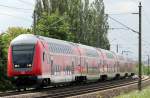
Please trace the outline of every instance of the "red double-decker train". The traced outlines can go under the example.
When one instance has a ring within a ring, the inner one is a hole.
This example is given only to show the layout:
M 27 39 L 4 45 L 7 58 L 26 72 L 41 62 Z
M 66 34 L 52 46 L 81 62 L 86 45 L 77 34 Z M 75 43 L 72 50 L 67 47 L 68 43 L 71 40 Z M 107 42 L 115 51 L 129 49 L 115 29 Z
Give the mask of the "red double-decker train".
M 46 37 L 29 34 L 22 34 L 11 41 L 10 46 L 8 52 L 8 60 L 7 71 L 8 77 L 13 78 L 14 78 L 14 83 L 18 86 L 33 85 L 37 84 L 44 85 L 50 85 L 54 84 L 78 81 L 79 82 L 91 80 L 97 80 L 101 79 L 104 80 L 108 78 L 115 78 L 123 76 L 131 76 L 135 74 L 135 69 L 136 65 L 134 61 L 132 59 L 126 58 L 121 55 L 118 55 L 113 52 L 106 50 L 89 46 L 84 45 L 65 41 Z

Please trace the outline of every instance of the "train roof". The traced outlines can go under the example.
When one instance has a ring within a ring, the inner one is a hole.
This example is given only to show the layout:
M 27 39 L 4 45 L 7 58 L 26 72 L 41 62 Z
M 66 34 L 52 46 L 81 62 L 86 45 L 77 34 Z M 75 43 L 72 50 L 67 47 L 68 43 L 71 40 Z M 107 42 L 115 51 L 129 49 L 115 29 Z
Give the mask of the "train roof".
M 95 50 L 96 52 L 96 48 L 94 48 L 94 47 L 81 44 L 76 44 L 80 47 L 86 49 Z
M 49 43 L 62 44 L 69 46 L 74 46 L 76 44 L 71 42 L 70 42 L 58 39 L 51 38 L 40 36 L 38 36 L 38 38 L 45 41 Z
M 38 39 L 35 35 L 31 34 L 22 34 L 20 35 L 11 41 L 11 45 L 22 44 L 35 44 L 36 43 Z
M 78 47 L 83 48 L 89 50 L 96 51 L 97 53 L 97 49 L 103 53 L 104 53 L 113 55 L 114 59 L 116 55 L 118 59 L 121 60 L 126 60 L 130 62 L 131 61 L 133 61 L 133 59 L 129 58 L 127 58 L 122 55 L 117 54 L 111 51 L 105 50 L 100 48 L 96 48 L 94 47 L 81 44 L 70 42 L 62 40 L 51 38 L 40 36 L 35 35 L 31 34 L 22 34 L 20 35 L 11 41 L 11 45 L 22 44 L 36 44 L 37 40 L 40 39 L 45 41 L 49 43 L 53 43 L 66 45 L 71 47 L 76 46 L 80 46 Z
M 116 54 L 112 51 L 107 50 L 99 48 L 98 49 L 103 53 L 109 53 L 115 56 Z

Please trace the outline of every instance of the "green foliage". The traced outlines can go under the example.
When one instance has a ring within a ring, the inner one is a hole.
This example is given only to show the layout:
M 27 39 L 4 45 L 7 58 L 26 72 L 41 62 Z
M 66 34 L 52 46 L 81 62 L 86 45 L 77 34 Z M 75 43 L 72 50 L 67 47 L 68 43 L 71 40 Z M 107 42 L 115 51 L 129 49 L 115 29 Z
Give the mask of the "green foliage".
M 6 71 L 7 63 L 7 53 L 10 42 L 10 41 L 19 35 L 25 33 L 31 33 L 31 30 L 29 29 L 25 29 L 21 27 L 12 27 L 8 28 L 8 30 L 6 32 L 5 31 L 3 35 L 0 35 L 0 90 L 5 89 L 11 88 L 12 86 L 10 81 L 7 77 Z
M 146 65 L 148 66 L 143 66 L 142 69 L 143 67 L 142 71 L 143 69 L 143 74 L 146 75 L 150 75 L 150 66 Z
M 72 40 L 74 36 L 69 30 L 69 24 L 63 19 L 67 16 L 61 16 L 56 12 L 50 15 L 47 15 L 47 13 L 43 13 L 41 18 L 38 20 L 36 28 L 36 34 L 49 37 L 60 39 L 65 40 Z
M 148 87 L 146 88 L 139 92 L 140 91 L 133 91 L 128 94 L 126 94 L 115 97 L 113 98 L 149 98 L 150 96 L 150 87 Z
M 35 20 L 35 24 L 34 24 L 36 28 L 35 29 L 38 33 L 39 34 L 44 36 L 53 37 L 55 38 L 67 40 L 75 42 L 79 42 L 84 44 L 93 46 L 98 47 L 104 48 L 105 49 L 109 49 L 110 46 L 107 37 L 108 28 L 109 28 L 107 20 L 107 15 L 105 15 L 104 9 L 104 5 L 103 0 L 95 0 L 91 3 L 89 3 L 89 0 L 37 0 L 35 7 L 35 15 L 36 19 Z M 59 21 L 59 22 L 54 25 L 51 25 L 56 22 Z M 61 22 L 61 26 L 60 24 Z M 61 27 L 61 31 L 60 29 Z
M 3 52 L 2 57 L 6 59 L 3 60 L 6 60 L 7 56 L 6 58 L 7 54 L 7 50 L 9 46 L 11 40 L 18 36 L 18 35 L 26 33 L 30 33 L 32 31 L 29 29 L 25 29 L 21 27 L 12 27 L 8 28 L 9 29 L 5 32 L 3 33 L 6 33 L 1 36 L 1 40 L 2 54 Z

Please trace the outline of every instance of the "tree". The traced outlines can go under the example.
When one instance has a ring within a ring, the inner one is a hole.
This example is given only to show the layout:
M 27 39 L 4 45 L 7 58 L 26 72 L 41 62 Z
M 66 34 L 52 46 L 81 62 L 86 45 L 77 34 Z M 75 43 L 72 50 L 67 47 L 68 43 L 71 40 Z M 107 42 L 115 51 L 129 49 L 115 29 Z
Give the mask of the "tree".
M 62 16 L 61 17 L 57 11 L 56 12 L 50 15 L 47 15 L 47 13 L 43 13 L 43 15 L 38 21 L 36 25 L 37 25 L 36 28 L 37 33 L 36 34 L 49 37 L 55 38 L 63 40 L 73 40 L 74 36 L 70 31 L 69 29 L 69 25 L 66 20 L 67 15 L 66 17 L 66 15 Z
M 23 34 L 31 33 L 31 30 L 30 29 L 26 29 L 21 27 L 9 27 L 7 31 L 5 32 L 4 33 L 1 39 L 2 41 L 2 53 L 5 55 L 2 55 L 4 59 L 5 58 L 6 60 L 7 56 L 6 58 L 7 54 L 6 56 L 7 53 L 7 50 L 12 39 L 13 39 L 18 36 L 18 35 Z
M 36 20 L 35 25 L 39 25 L 39 21 L 41 21 L 40 17 L 41 18 L 45 17 L 44 15 L 47 15 L 49 18 L 52 14 L 52 17 L 57 11 L 58 17 L 66 16 L 67 20 L 64 21 L 68 24 L 68 25 L 70 33 L 68 34 L 74 37 L 73 42 L 79 42 L 83 44 L 89 45 L 97 47 L 100 47 L 105 49 L 109 49 L 110 46 L 107 37 L 108 28 L 109 28 L 107 20 L 107 15 L 105 15 L 104 9 L 104 5 L 103 0 L 95 0 L 91 3 L 89 3 L 89 0 L 37 0 L 35 8 L 36 17 L 38 17 Z M 50 25 L 51 27 L 52 22 L 47 22 L 45 26 L 43 23 L 43 27 L 40 29 L 45 29 L 49 28 L 49 31 L 51 31 L 49 27 Z M 52 34 L 56 35 L 57 29 L 54 31 L 56 32 Z M 40 32 L 44 34 L 41 34 L 45 36 L 48 36 L 43 33 L 45 32 Z M 61 35 L 57 34 L 58 38 L 63 35 Z M 44 18 L 46 19 L 42 21 L 44 21 L 46 22 L 48 18 Z M 48 37 L 52 37 L 54 36 L 50 36 Z M 54 23 L 56 22 L 54 21 L 53 21 Z M 44 12 L 45 14 L 43 15 Z M 64 39 L 67 40 L 69 39 Z M 68 36 L 67 34 L 66 36 Z
M 109 26 L 108 25 L 107 18 L 108 18 L 104 11 L 104 5 L 103 0 L 95 0 L 92 5 L 93 10 L 95 10 L 92 12 L 95 12 L 95 16 L 93 20 L 96 20 L 94 21 L 95 27 L 94 26 L 95 30 L 94 33 L 95 31 L 95 38 L 96 38 L 95 42 L 96 42 L 95 46 L 100 47 L 105 49 L 109 49 L 109 42 L 107 38 L 107 34 Z

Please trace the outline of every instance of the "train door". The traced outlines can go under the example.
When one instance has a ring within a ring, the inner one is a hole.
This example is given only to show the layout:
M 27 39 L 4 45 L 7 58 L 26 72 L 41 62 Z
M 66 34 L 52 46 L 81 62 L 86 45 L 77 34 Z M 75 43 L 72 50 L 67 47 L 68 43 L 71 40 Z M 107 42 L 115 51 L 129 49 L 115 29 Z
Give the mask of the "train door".
M 44 50 L 42 54 L 42 74 L 45 74 L 46 72 L 47 60 L 46 55 L 46 51 Z
M 103 72 L 103 60 L 100 59 L 99 62 L 99 70 L 100 76 Z
M 89 71 L 88 66 L 88 62 L 87 61 L 85 62 L 86 68 L 86 73 L 88 76 Z
M 77 48 L 79 55 L 79 59 L 78 57 L 79 63 L 77 64 L 78 68 L 78 73 L 77 74 L 81 76 L 82 74 L 81 70 L 82 62 L 82 55 L 81 57 L 82 53 L 82 49 L 81 51 L 80 47 Z
M 75 78 L 74 73 L 75 68 L 74 70 L 75 66 L 75 63 L 73 59 L 72 61 L 71 72 L 72 78 L 72 82 Z
M 53 63 L 53 59 L 52 56 L 50 61 L 51 61 L 50 65 L 51 65 L 50 69 L 51 67 L 51 75 L 54 75 L 54 71 L 53 68 L 54 70 L 53 66 L 54 68 Z

